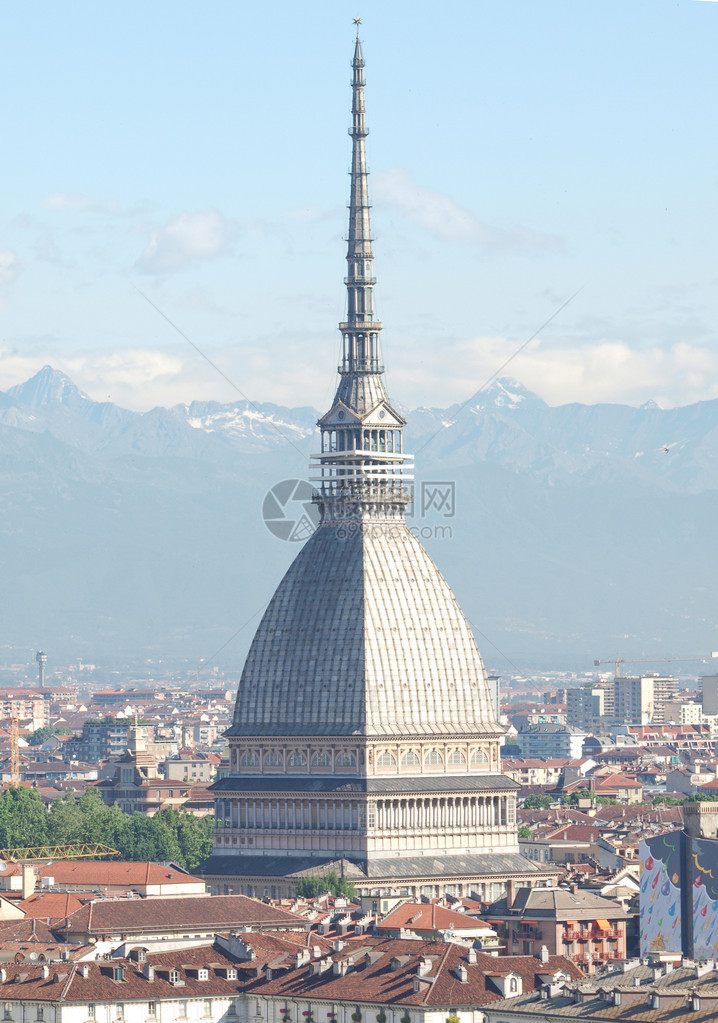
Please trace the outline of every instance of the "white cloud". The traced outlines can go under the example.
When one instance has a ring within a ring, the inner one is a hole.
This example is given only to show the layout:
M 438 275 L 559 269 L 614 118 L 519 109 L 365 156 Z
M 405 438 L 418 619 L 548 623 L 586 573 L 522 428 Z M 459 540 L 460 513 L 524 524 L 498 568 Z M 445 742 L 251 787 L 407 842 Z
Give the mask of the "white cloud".
M 10 249 L 0 250 L 0 285 L 7 285 L 13 283 L 19 274 L 21 267 L 21 263 L 16 253 Z
M 550 404 L 613 402 L 638 405 L 653 397 L 663 407 L 680 406 L 718 396 L 718 351 L 684 342 L 665 347 L 632 348 L 623 341 L 606 339 L 591 343 L 565 343 L 535 340 L 499 374 L 514 377 Z M 407 405 L 425 404 L 439 406 L 465 400 L 486 383 L 516 350 L 520 342 L 500 337 L 479 337 L 423 351 L 417 360 L 415 343 L 407 338 L 401 345 L 402 352 L 395 350 L 393 365 L 404 364 L 398 384 L 402 393 L 393 395 Z
M 537 249 L 558 248 L 561 244 L 560 239 L 523 228 L 498 228 L 482 222 L 472 212 L 461 206 L 444 193 L 421 186 L 406 169 L 396 168 L 376 175 L 372 179 L 373 192 L 378 201 L 394 207 L 427 232 L 443 241 L 478 245 L 489 248 L 514 247 Z
M 58 211 L 77 211 L 104 214 L 118 214 L 121 208 L 119 203 L 113 200 L 100 200 L 81 193 L 70 193 L 54 192 L 43 201 L 42 206 L 48 209 Z
M 135 265 L 135 269 L 144 274 L 164 274 L 182 270 L 195 261 L 214 258 L 228 252 L 234 226 L 216 210 L 211 208 L 204 211 L 183 214 L 173 219 L 163 227 L 153 232 L 149 242 Z

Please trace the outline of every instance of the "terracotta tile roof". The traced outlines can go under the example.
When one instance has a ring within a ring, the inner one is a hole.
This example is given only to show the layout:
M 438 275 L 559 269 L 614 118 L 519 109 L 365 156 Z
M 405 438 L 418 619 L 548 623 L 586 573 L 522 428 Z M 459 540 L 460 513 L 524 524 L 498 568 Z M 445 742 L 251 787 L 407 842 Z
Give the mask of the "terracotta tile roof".
M 12 920 L 0 921 L 0 946 L 4 947 L 7 942 L 37 942 L 58 944 L 58 934 L 53 931 L 49 925 L 42 920 L 28 918 Z
M 195 877 L 177 867 L 167 868 L 151 862 L 108 861 L 92 860 L 56 860 L 46 864 L 37 864 L 35 869 L 37 877 L 52 876 L 57 884 L 75 884 L 93 888 L 107 886 L 130 888 L 137 886 L 156 885 L 169 886 L 174 884 L 181 885 L 191 883 L 204 884 L 201 878 Z
M 415 903 L 405 903 L 393 909 L 377 926 L 379 932 L 403 928 L 407 928 L 416 932 L 426 931 L 465 930 L 490 929 L 488 924 L 469 916 L 435 904 Z
M 281 910 L 241 895 L 221 896 L 158 897 L 117 901 L 96 901 L 84 906 L 66 919 L 62 929 L 64 933 L 83 934 L 90 936 L 121 933 L 126 935 L 164 932 L 171 933 L 188 929 L 194 933 L 211 929 L 219 931 L 245 926 L 306 928 L 308 921 L 296 914 Z
M 77 896 L 70 893 L 54 892 L 50 893 L 38 893 L 16 903 L 17 907 L 25 912 L 26 918 L 36 918 L 44 920 L 64 921 L 67 917 L 81 908 L 83 904 Z
M 476 963 L 468 963 L 466 947 L 454 944 L 395 939 L 375 939 L 362 937 L 359 947 L 354 943 L 331 955 L 332 962 L 349 960 L 346 975 L 336 974 L 331 970 L 313 975 L 311 963 L 299 969 L 290 970 L 269 981 L 264 979 L 252 988 L 266 994 L 281 995 L 288 998 L 305 998 L 361 1003 L 442 1006 L 487 1004 L 502 997 L 500 989 L 490 975 L 505 975 L 513 971 L 522 977 L 524 991 L 539 987 L 539 977 L 562 970 L 571 978 L 582 977 L 581 970 L 563 956 L 551 956 L 545 965 L 533 956 L 502 956 L 497 958 L 480 952 L 475 953 Z M 426 977 L 417 977 L 417 970 L 422 959 L 429 963 Z M 465 967 L 466 982 L 459 978 L 459 967 Z

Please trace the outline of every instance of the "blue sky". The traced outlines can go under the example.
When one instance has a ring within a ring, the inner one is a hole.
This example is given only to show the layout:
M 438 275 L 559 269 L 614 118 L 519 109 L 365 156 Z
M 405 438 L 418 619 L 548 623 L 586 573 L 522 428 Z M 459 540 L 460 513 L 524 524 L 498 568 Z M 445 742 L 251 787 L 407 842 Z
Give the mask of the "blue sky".
M 6 107 L 0 250 L 0 390 L 25 379 L 47 362 L 65 371 L 89 393 L 136 409 L 206 398 L 230 402 L 235 393 L 137 293 L 140 288 L 253 400 L 326 406 L 333 390 L 343 290 L 353 16 L 363 17 L 378 305 L 392 397 L 405 406 L 463 401 L 580 287 L 581 291 L 506 370 L 554 405 L 570 401 L 681 404 L 718 397 L 716 222 L 718 144 L 711 114 L 718 94 L 718 4 L 711 0 L 484 0 L 448 3 L 315 0 L 307 10 L 283 0 L 262 7 L 234 2 L 30 3 L 5 9 L 2 73 Z

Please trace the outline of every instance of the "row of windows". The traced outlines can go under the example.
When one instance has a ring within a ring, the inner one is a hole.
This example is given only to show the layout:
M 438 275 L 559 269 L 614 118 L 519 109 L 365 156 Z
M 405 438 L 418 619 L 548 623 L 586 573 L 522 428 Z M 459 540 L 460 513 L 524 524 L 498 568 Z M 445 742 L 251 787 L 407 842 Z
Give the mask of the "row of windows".
M 239 759 L 239 766 L 245 768 L 259 768 L 262 761 L 265 768 L 282 768 L 284 764 L 284 751 L 280 749 L 268 749 L 263 751 L 263 758 L 257 750 L 247 750 L 241 753 Z M 334 757 L 334 768 L 339 769 L 355 769 L 357 765 L 356 755 L 350 751 L 338 751 Z M 307 754 L 301 750 L 292 750 L 287 754 L 286 765 L 291 768 L 306 768 L 308 763 Z M 331 753 L 325 749 L 312 754 L 310 767 L 319 769 L 324 768 L 330 768 L 332 763 Z
M 444 765 L 444 756 L 439 750 L 431 750 L 424 756 L 424 767 L 440 767 Z M 378 768 L 395 768 L 397 764 L 396 757 L 389 751 L 384 751 L 377 756 L 376 764 Z M 420 766 L 421 762 L 419 755 L 414 751 L 408 751 L 402 755 L 400 762 L 402 767 L 409 767 Z M 448 766 L 466 766 L 467 762 L 466 756 L 462 751 L 457 749 L 449 754 L 447 762 Z M 471 756 L 470 761 L 471 766 L 479 766 L 488 763 L 488 757 L 484 750 L 475 750 Z
M 177 1000 L 178 1011 L 177 1016 L 185 1019 L 188 1015 L 188 1000 Z M 120 1020 L 125 1019 L 125 1003 L 115 1003 L 113 1019 Z M 203 1017 L 212 1017 L 212 999 L 203 999 L 201 1003 Z M 151 1000 L 147 1005 L 147 1016 L 154 1019 L 157 1015 L 157 1002 Z M 90 1003 L 87 1008 L 87 1015 L 89 1020 L 95 1020 L 97 1016 L 97 1005 Z M 230 999 L 227 1012 L 231 1016 L 235 1016 L 237 1012 L 236 999 Z M 37 1020 L 44 1020 L 43 1009 L 40 1005 L 37 1010 Z M 9 1003 L 6 1003 L 5 1018 L 8 1019 L 12 1018 L 8 1008 Z

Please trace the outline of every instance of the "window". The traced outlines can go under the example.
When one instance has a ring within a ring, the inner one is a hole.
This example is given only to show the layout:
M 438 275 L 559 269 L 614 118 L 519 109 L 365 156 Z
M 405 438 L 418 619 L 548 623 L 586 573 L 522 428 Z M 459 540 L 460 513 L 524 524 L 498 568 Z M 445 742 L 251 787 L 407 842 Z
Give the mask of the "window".
M 471 757 L 471 766 L 479 766 L 488 763 L 488 757 L 485 751 L 480 749 L 476 749 L 473 753 Z
M 44 1020 L 44 1006 L 38 1005 L 36 1009 L 36 1018 L 39 1022 Z
M 121 770 L 121 780 L 123 784 L 133 784 L 133 776 L 134 772 L 132 767 L 123 767 Z
M 401 757 L 401 767 L 409 767 L 420 766 L 420 759 L 418 755 L 415 751 L 408 751 Z
M 246 750 L 239 756 L 239 763 L 240 767 L 249 768 L 255 768 L 259 766 L 259 753 L 255 750 Z
M 178 970 L 170 970 L 169 975 L 169 980 L 170 984 L 175 985 L 179 983 L 180 979 L 180 975 Z M 185 1006 L 186 1008 L 186 1001 Z
M 205 999 L 203 1003 L 203 1017 L 211 1017 L 212 1013 L 212 1003 L 211 999 Z
M 340 751 L 336 756 L 335 763 L 336 769 L 348 769 L 356 767 L 356 758 L 354 753 L 350 751 Z
M 438 767 L 443 765 L 443 755 L 437 750 L 432 750 L 426 755 L 425 762 L 425 766 L 430 767 Z
M 6 1002 L 4 1004 L 4 1019 L 8 1020 L 12 1020 L 12 1003 Z
M 118 1021 L 124 1019 L 124 1003 L 117 1003 L 115 1007 L 115 1017 Z
M 376 759 L 376 764 L 377 768 L 396 768 L 396 759 L 392 753 L 388 751 L 384 751 L 378 755 Z
M 331 761 L 330 755 L 328 751 L 320 751 L 315 753 L 312 759 L 312 768 L 329 768 Z
M 467 761 L 464 753 L 460 750 L 453 750 L 449 756 L 448 760 L 448 764 L 452 766 L 465 766 Z
M 198 981 L 204 981 L 208 980 L 209 976 L 209 971 L 205 968 L 199 968 L 198 971 Z M 195 936 L 199 938 L 199 935 Z
M 95 1011 L 95 1005 L 95 1003 L 88 1004 L 88 1019 L 93 1020 L 95 1019 L 96 1012 Z
M 264 767 L 275 768 L 281 767 L 282 763 L 282 754 L 280 750 L 274 749 L 265 750 L 264 757 Z
M 515 977 L 511 977 L 509 983 L 509 991 L 512 993 L 516 993 L 518 988 L 517 981 Z
M 287 762 L 289 768 L 306 768 L 307 764 L 307 759 L 305 754 L 299 750 L 294 750 L 289 754 Z
M 178 1000 L 178 1016 L 181 1018 L 187 1018 L 187 1000 Z
M 156 1002 L 150 1001 L 148 1004 L 148 1017 L 156 1017 Z

